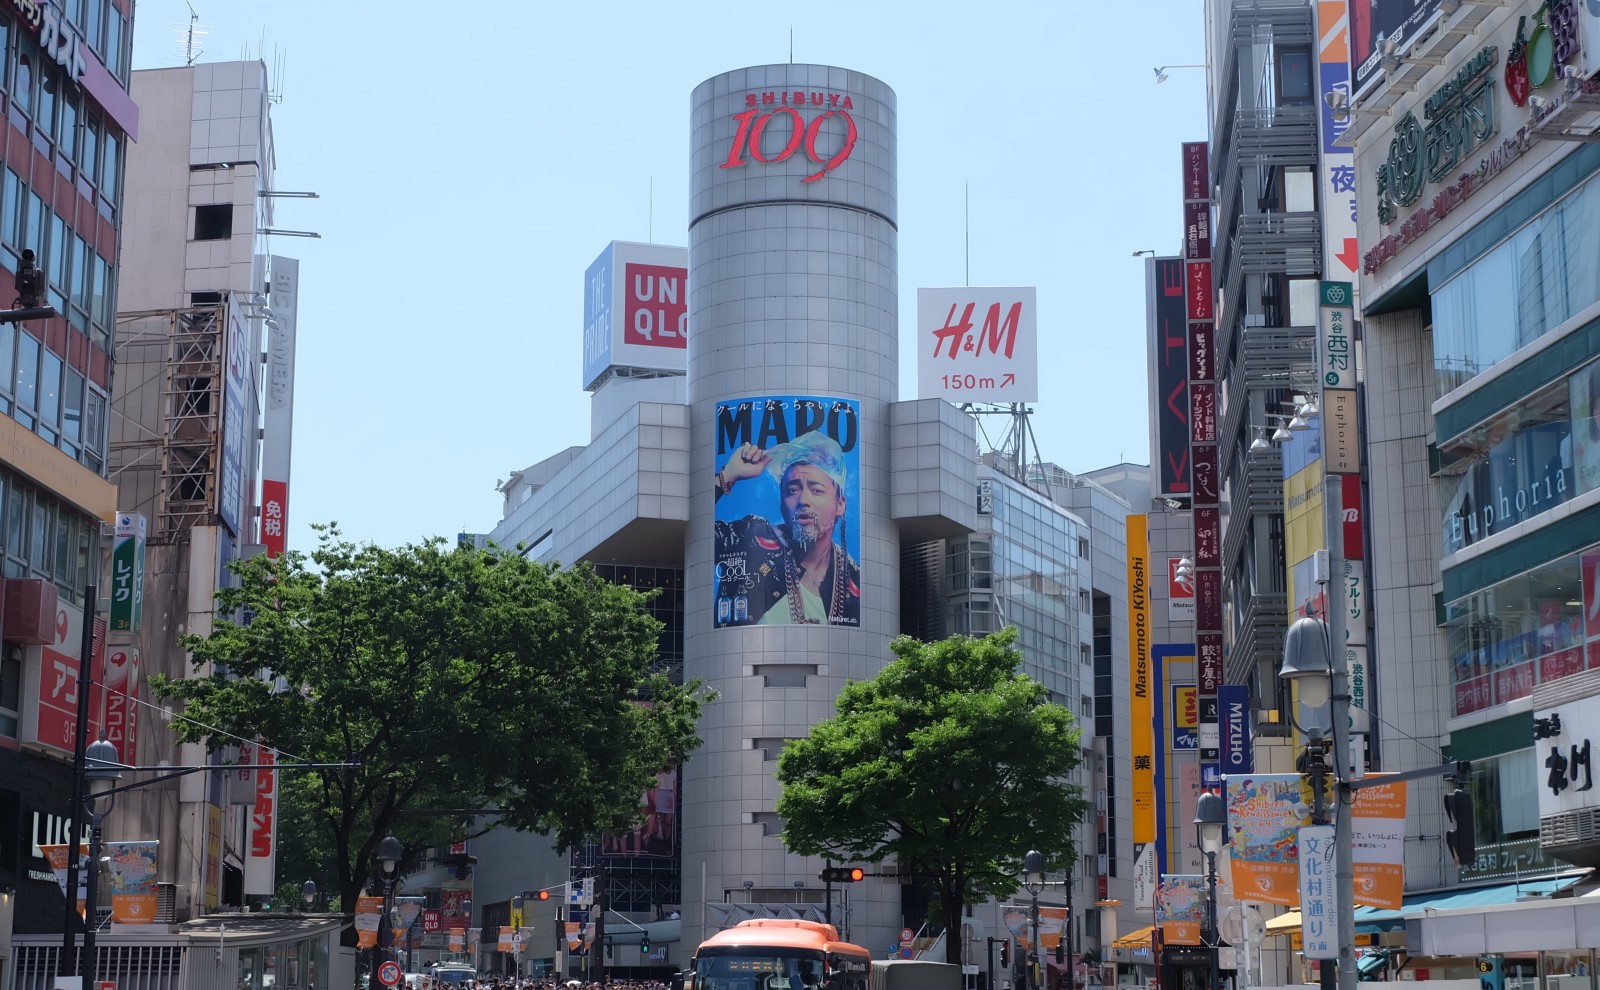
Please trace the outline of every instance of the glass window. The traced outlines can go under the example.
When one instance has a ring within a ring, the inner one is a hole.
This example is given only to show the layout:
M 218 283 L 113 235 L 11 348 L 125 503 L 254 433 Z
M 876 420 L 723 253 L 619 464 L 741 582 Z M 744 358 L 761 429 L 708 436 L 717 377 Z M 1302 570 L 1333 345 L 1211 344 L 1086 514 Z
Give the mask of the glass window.
M 26 560 L 27 556 L 28 508 L 31 503 L 31 497 L 27 491 L 12 485 L 8 493 L 6 516 L 6 548 L 8 555 Z M 7 576 L 16 576 L 8 571 Z
M 93 277 L 91 290 L 92 294 L 90 309 L 94 320 L 104 326 L 109 326 L 112 321 L 106 311 L 108 301 L 107 292 L 108 263 L 97 254 L 91 254 Z
M 63 410 L 62 423 L 63 435 L 66 440 L 76 443 L 82 439 L 83 408 L 85 393 L 85 378 L 75 371 L 67 370 L 63 390 Z
M 98 132 L 101 125 L 97 117 L 91 114 L 85 114 L 81 138 L 81 150 L 79 158 L 80 174 L 93 185 L 99 185 L 99 155 Z
M 124 24 L 122 14 L 113 6 L 107 11 L 105 61 L 106 67 L 119 81 L 126 85 L 127 80 L 123 65 L 122 40 Z
M 42 427 L 54 428 L 59 423 L 61 404 L 61 386 L 63 363 L 59 356 L 47 349 L 43 352 L 42 373 L 39 389 L 39 410 Z
M 1592 645 L 1593 658 L 1586 658 L 1579 557 L 1570 556 L 1498 583 L 1446 605 L 1446 633 L 1454 687 L 1453 712 L 1459 716 L 1530 696 L 1536 684 L 1547 683 L 1600 664 L 1600 641 Z
M 232 237 L 233 214 L 233 203 L 202 205 L 196 207 L 193 239 L 197 241 L 208 240 L 228 239 Z
M 90 387 L 85 405 L 83 442 L 85 462 L 98 470 L 103 462 L 105 451 L 106 395 Z
M 76 526 L 76 518 L 63 511 L 59 517 L 55 535 L 54 560 L 54 573 L 58 581 L 71 588 L 75 582 L 74 566 L 75 558 L 73 551 Z
M 50 213 L 49 230 L 48 253 L 46 262 L 47 276 L 51 285 L 63 289 L 69 284 L 70 266 L 69 236 L 65 222 L 58 214 Z
M 86 310 L 90 303 L 90 293 L 89 260 L 91 253 L 87 242 L 82 238 L 73 234 L 73 251 L 71 281 L 71 290 L 74 304 Z
M 103 196 L 115 203 L 119 177 L 119 140 L 115 132 L 108 128 L 105 133 L 103 144 L 103 162 L 100 174 L 100 189 Z
M 52 560 L 47 554 L 51 546 L 55 521 L 54 503 L 48 500 L 43 493 L 35 493 L 30 520 L 29 559 L 36 570 L 45 571 L 49 570 Z
M 1482 256 L 1432 294 L 1435 395 L 1446 394 L 1600 300 L 1600 184 L 1592 178 Z
M 104 10 L 107 0 L 91 0 L 87 5 L 87 20 L 85 28 L 85 39 L 93 51 L 103 59 L 103 42 Z
M 18 57 L 14 84 L 12 90 L 13 104 L 26 114 L 31 114 L 33 106 L 33 54 L 25 51 Z
M 76 87 L 68 87 L 68 92 L 64 94 L 60 102 L 60 118 L 58 147 L 73 163 L 78 161 L 78 144 L 79 96 Z
M 1280 53 L 1278 59 L 1278 78 L 1280 99 L 1284 105 L 1308 104 L 1313 100 L 1313 87 L 1310 49 L 1291 49 Z
M 3 190 L 0 194 L 0 227 L 4 233 L 4 241 L 20 248 L 25 230 L 25 220 L 23 191 L 24 187 L 18 175 L 8 168 L 5 173 Z
M 11 78 L 4 70 L 9 66 L 11 56 L 10 43 L 13 23 L 10 17 L 0 14 L 0 81 Z
M 1289 311 L 1290 325 L 1297 327 L 1316 326 L 1318 321 L 1318 282 L 1314 279 L 1292 279 L 1288 281 L 1289 289 Z
M 23 674 L 23 668 L 20 651 L 6 651 L 0 658 L 0 734 L 15 738 L 18 730 L 18 719 L 20 707 L 20 691 Z
M 18 333 L 18 340 L 15 384 L 13 388 L 13 395 L 19 405 L 30 410 L 36 410 L 41 344 L 27 332 Z M 32 428 L 31 418 L 28 425 Z
M 46 210 L 42 201 L 38 195 L 30 191 L 26 196 L 27 205 L 23 220 L 21 249 L 32 249 L 40 259 L 45 258 L 45 248 L 43 237 Z
M 35 122 L 37 129 L 54 140 L 57 135 L 57 106 L 60 87 L 60 73 L 42 58 L 39 72 L 40 84 L 40 95 Z

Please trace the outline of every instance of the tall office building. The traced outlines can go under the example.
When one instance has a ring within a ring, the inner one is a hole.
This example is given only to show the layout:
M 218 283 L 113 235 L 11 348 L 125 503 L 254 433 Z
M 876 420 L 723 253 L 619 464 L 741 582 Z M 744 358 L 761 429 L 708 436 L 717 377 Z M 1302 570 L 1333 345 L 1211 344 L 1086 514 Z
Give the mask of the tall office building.
M 624 880 L 635 922 L 676 911 L 673 943 L 644 960 L 620 948 L 611 965 L 681 966 L 704 935 L 750 916 L 824 915 L 820 860 L 789 855 L 781 843 L 775 761 L 784 744 L 831 715 L 844 683 L 873 677 L 890 658 L 888 642 L 903 631 L 925 638 L 1019 626 L 1026 669 L 1078 715 L 1084 732 L 1086 795 L 1107 790 L 1115 745 L 1096 739 L 1096 644 L 1110 661 L 1121 591 L 1092 587 L 1090 561 L 1098 537 L 1064 493 L 1115 529 L 1105 552 L 1115 555 L 1124 505 L 1107 490 L 1052 469 L 1058 506 L 1041 480 L 979 464 L 971 416 L 942 400 L 899 401 L 895 94 L 861 72 L 806 64 L 737 69 L 702 83 L 691 100 L 692 164 L 688 255 L 657 246 L 613 243 L 586 272 L 584 387 L 593 392 L 591 443 L 550 456 L 504 482 L 505 514 L 491 538 L 543 560 L 591 561 L 613 580 L 663 589 L 663 663 L 719 691 L 699 726 L 704 742 L 672 781 L 677 845 L 663 865 L 644 863 L 637 847 L 591 849 L 572 862 L 579 876 L 600 865 Z M 926 891 L 874 877 L 833 891 L 835 921 L 879 955 L 926 906 Z M 1074 876 L 1080 946 L 1095 947 L 1119 856 L 1126 882 L 1131 852 L 1116 849 L 1116 810 L 1107 810 L 1103 849 L 1085 825 Z M 482 867 L 489 841 L 480 839 L 474 904 L 497 902 L 517 890 Z M 540 885 L 568 880 L 566 869 L 529 850 Z M 1005 922 L 992 906 L 978 920 L 995 934 Z
M 119 481 L 118 508 L 143 539 L 143 575 L 118 574 L 118 580 L 142 586 L 143 610 L 111 631 L 112 650 L 131 658 L 137 682 L 156 672 L 177 678 L 193 674 L 177 636 L 211 631 L 217 589 L 232 580 L 226 565 L 252 552 L 282 552 L 298 282 L 298 262 L 271 254 L 268 236 L 279 201 L 267 69 L 260 61 L 234 61 L 134 72 L 131 90 L 145 112 L 142 139 L 128 156 L 124 234 L 140 247 L 125 258 L 117 298 L 117 360 L 121 382 L 109 460 Z M 274 780 L 267 772 L 224 782 L 225 774 L 200 774 L 123 795 L 110 833 L 117 838 L 161 839 L 158 876 L 169 892 L 162 920 L 179 920 L 246 904 L 247 896 L 275 894 Z M 167 725 L 149 717 L 140 722 L 132 755 L 141 764 L 201 765 L 211 759 L 202 745 L 177 746 Z
M 0 16 L 0 94 L 5 120 L 0 126 L 0 257 L 7 309 L 20 293 L 9 288 L 26 251 L 41 271 L 38 302 L 55 307 L 56 317 L 0 326 L 0 487 L 5 523 L 0 529 L 0 566 L 5 613 L 0 624 L 0 780 L 0 927 L 0 974 L 12 965 L 13 934 L 61 932 L 67 906 L 42 848 L 71 837 L 71 760 L 77 723 L 77 679 L 87 584 L 97 584 L 108 533 L 115 519 L 116 491 L 106 474 L 119 227 L 124 223 L 122 181 L 125 150 L 139 135 L 139 114 L 127 91 L 133 4 L 127 0 L 92 0 L 71 5 L 69 14 L 53 4 L 11 4 Z M 91 706 L 92 730 L 107 728 L 103 706 Z

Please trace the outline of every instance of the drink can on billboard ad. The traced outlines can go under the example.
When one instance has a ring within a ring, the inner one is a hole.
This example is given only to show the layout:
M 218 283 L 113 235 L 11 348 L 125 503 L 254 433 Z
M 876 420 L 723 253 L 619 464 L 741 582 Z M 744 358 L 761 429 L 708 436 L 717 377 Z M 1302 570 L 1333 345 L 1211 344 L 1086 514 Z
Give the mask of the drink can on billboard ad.
M 1179 573 L 1179 564 L 1184 558 L 1171 556 L 1168 560 L 1168 621 L 1193 621 L 1195 617 L 1195 582 L 1192 568 L 1185 573 Z
M 953 403 L 976 402 L 1033 402 L 1038 400 L 1037 309 L 1035 287 L 961 287 L 918 289 L 917 340 L 918 394 L 920 398 L 941 398 Z
M 858 628 L 860 621 L 860 404 L 854 400 L 811 396 L 768 396 L 721 401 L 715 411 L 714 629 L 757 624 L 825 624 Z

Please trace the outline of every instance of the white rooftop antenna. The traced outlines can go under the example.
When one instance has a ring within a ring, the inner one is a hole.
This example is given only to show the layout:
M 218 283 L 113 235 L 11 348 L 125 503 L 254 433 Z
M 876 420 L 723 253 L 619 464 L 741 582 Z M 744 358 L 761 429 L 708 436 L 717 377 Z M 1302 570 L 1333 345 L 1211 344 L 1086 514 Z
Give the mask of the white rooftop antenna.
M 179 36 L 179 44 L 183 54 L 183 65 L 192 66 L 204 52 L 195 48 L 198 42 L 209 34 L 209 28 L 198 23 L 198 15 L 191 3 L 188 3 L 191 16 L 187 25 L 180 25 L 177 29 Z

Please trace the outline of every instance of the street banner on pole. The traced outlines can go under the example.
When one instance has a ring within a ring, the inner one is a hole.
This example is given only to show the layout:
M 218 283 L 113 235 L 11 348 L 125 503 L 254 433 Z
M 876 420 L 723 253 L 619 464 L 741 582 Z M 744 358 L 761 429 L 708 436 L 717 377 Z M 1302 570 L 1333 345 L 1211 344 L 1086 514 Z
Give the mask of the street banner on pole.
M 1164 943 L 1170 945 L 1201 945 L 1207 898 L 1207 884 L 1204 876 L 1167 874 L 1160 877 L 1156 901 L 1156 919 Z
M 357 949 L 368 949 L 376 947 L 378 927 L 383 909 L 383 897 L 370 895 L 358 896 L 355 908 L 355 922 L 358 935 Z
M 112 919 L 114 923 L 145 924 L 155 923 L 157 904 L 156 877 L 158 840 L 111 842 L 105 844 L 105 853 L 109 860 Z
M 1337 933 L 1338 901 L 1335 862 L 1335 827 L 1331 825 L 1309 825 L 1299 828 L 1297 839 L 1299 867 L 1298 872 L 1302 921 L 1302 951 L 1307 959 L 1337 959 L 1341 952 Z
M 1241 901 L 1293 906 L 1296 902 L 1296 830 L 1308 822 L 1310 810 L 1301 799 L 1301 777 L 1297 774 L 1254 774 L 1228 778 L 1226 798 L 1232 880 L 1236 898 Z
M 1407 791 L 1404 782 L 1366 787 L 1358 790 L 1351 810 L 1355 903 L 1377 908 L 1397 910 L 1401 908 L 1404 889 L 1404 847 L 1406 835 Z

